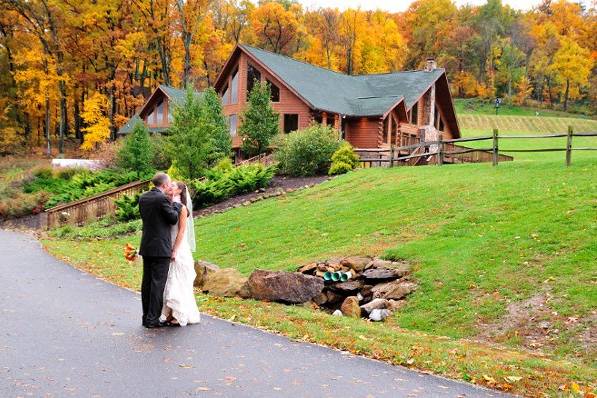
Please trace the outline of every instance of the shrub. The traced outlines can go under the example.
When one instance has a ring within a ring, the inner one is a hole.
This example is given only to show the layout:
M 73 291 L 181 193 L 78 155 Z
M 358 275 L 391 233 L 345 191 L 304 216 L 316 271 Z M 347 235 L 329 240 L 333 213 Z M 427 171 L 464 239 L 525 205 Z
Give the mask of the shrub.
M 166 145 L 166 139 L 163 135 L 159 134 L 155 134 L 150 137 L 153 153 L 153 157 L 151 162 L 155 170 L 168 170 L 172 163 L 172 160 L 168 152 Z
M 358 167 L 359 163 L 359 157 L 354 151 L 351 145 L 347 142 L 343 142 L 340 146 L 334 153 L 331 159 L 332 163 L 328 172 L 329 175 L 333 175 L 342 174 L 346 173 Z
M 240 129 L 240 135 L 243 140 L 242 149 L 244 153 L 250 157 L 266 152 L 272 139 L 279 133 L 279 115 L 272 107 L 270 98 L 271 94 L 269 84 L 256 81 L 249 95 L 247 108 L 242 115 L 242 123 Z
M 330 164 L 332 155 L 339 148 L 338 131 L 330 127 L 318 124 L 314 124 L 308 128 L 294 132 L 280 138 L 275 153 L 275 158 L 279 163 L 279 168 L 281 173 L 293 176 L 311 176 L 326 173 Z
M 174 110 L 174 120 L 170 128 L 170 134 L 168 138 L 167 150 L 180 175 L 186 180 L 191 180 L 201 177 L 208 166 L 209 158 L 213 150 L 213 143 L 211 139 L 211 124 L 206 120 L 206 116 L 202 110 L 202 104 L 200 100 L 191 89 L 188 88 L 184 104 L 180 106 L 176 106 Z
M 142 225 L 141 220 L 135 220 L 127 222 L 116 222 L 116 219 L 109 216 L 95 222 L 79 227 L 68 225 L 57 228 L 50 231 L 48 236 L 61 239 L 110 239 L 125 235 L 133 234 L 141 230 Z
M 131 220 L 140 219 L 139 204 L 139 198 L 140 194 L 136 194 L 134 195 L 126 195 L 119 198 L 114 201 L 116 207 L 116 211 L 115 213 L 116 219 L 122 222 L 131 221 Z
M 233 168 L 230 170 L 210 170 L 209 176 L 203 180 L 195 180 L 190 185 L 194 193 L 194 205 L 198 208 L 219 202 L 233 196 L 254 191 L 268 186 L 275 172 L 275 168 L 266 166 L 259 164 L 250 164 Z
M 152 163 L 154 157 L 153 148 L 147 128 L 140 121 L 134 127 L 132 131 L 125 141 L 118 153 L 118 165 L 126 170 L 136 171 L 139 178 L 152 174 L 155 170 Z

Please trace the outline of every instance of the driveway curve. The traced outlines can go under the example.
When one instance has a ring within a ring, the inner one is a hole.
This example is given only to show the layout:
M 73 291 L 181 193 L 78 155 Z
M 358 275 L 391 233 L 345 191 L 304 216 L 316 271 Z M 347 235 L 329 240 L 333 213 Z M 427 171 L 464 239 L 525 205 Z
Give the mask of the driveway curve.
M 220 397 L 248 398 L 291 397 L 371 397 L 503 397 L 507 395 L 467 384 L 417 372 L 315 345 L 293 342 L 283 337 L 203 315 L 202 324 L 182 328 L 145 329 L 140 326 L 140 295 L 112 285 L 71 267 L 47 254 L 35 239 L 24 234 L 0 230 L 0 304 L 2 319 L 0 330 L 0 397 Z

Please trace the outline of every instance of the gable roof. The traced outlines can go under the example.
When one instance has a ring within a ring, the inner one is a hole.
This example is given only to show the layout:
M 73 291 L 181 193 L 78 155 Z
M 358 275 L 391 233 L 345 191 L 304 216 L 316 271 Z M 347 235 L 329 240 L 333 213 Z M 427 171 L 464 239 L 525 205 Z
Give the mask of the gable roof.
M 176 106 L 180 106 L 184 103 L 186 96 L 186 90 L 180 89 L 165 85 L 159 85 L 152 93 L 145 102 L 129 120 L 118 130 L 117 134 L 121 135 L 130 133 L 137 122 L 142 122 L 140 115 L 145 111 L 147 107 L 157 95 L 164 94 Z M 148 127 L 149 131 L 153 133 L 163 132 L 168 129 L 165 127 Z M 174 106 L 168 106 L 168 111 L 169 115 L 173 115 Z M 202 92 L 194 91 L 195 96 L 199 99 L 202 95 Z
M 429 87 L 445 73 L 444 69 L 436 69 L 432 71 L 411 71 L 380 74 L 352 76 L 322 68 L 281 55 L 246 45 L 238 45 L 230 60 L 240 51 L 244 51 L 252 59 L 270 71 L 311 107 L 315 109 L 336 113 L 348 116 L 374 116 L 383 115 L 402 97 L 407 110 L 429 89 Z M 226 66 L 223 72 L 218 78 L 217 87 L 225 73 Z

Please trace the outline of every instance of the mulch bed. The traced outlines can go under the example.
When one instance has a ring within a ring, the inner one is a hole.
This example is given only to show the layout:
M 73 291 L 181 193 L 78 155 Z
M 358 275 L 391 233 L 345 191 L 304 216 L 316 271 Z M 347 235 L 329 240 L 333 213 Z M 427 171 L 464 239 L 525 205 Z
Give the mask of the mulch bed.
M 327 176 L 303 177 L 285 177 L 275 176 L 272 180 L 270 185 L 268 188 L 230 198 L 224 201 L 202 209 L 197 210 L 193 212 L 194 217 L 202 217 L 214 213 L 223 211 L 227 209 L 240 206 L 244 203 L 254 201 L 258 198 L 263 196 L 267 196 L 277 192 L 283 192 L 296 190 L 302 188 L 309 187 L 324 182 L 331 178 Z

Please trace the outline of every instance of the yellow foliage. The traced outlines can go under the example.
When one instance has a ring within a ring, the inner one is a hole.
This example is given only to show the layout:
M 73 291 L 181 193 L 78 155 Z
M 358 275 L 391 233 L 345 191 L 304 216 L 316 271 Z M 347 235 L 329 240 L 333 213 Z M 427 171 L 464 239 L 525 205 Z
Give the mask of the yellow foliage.
M 84 134 L 84 141 L 80 148 L 89 151 L 95 149 L 98 144 L 106 142 L 110 136 L 110 120 L 106 115 L 108 107 L 108 99 L 105 95 L 95 92 L 92 96 L 87 99 L 84 104 L 84 110 L 81 114 L 82 118 L 87 125 L 83 130 Z

